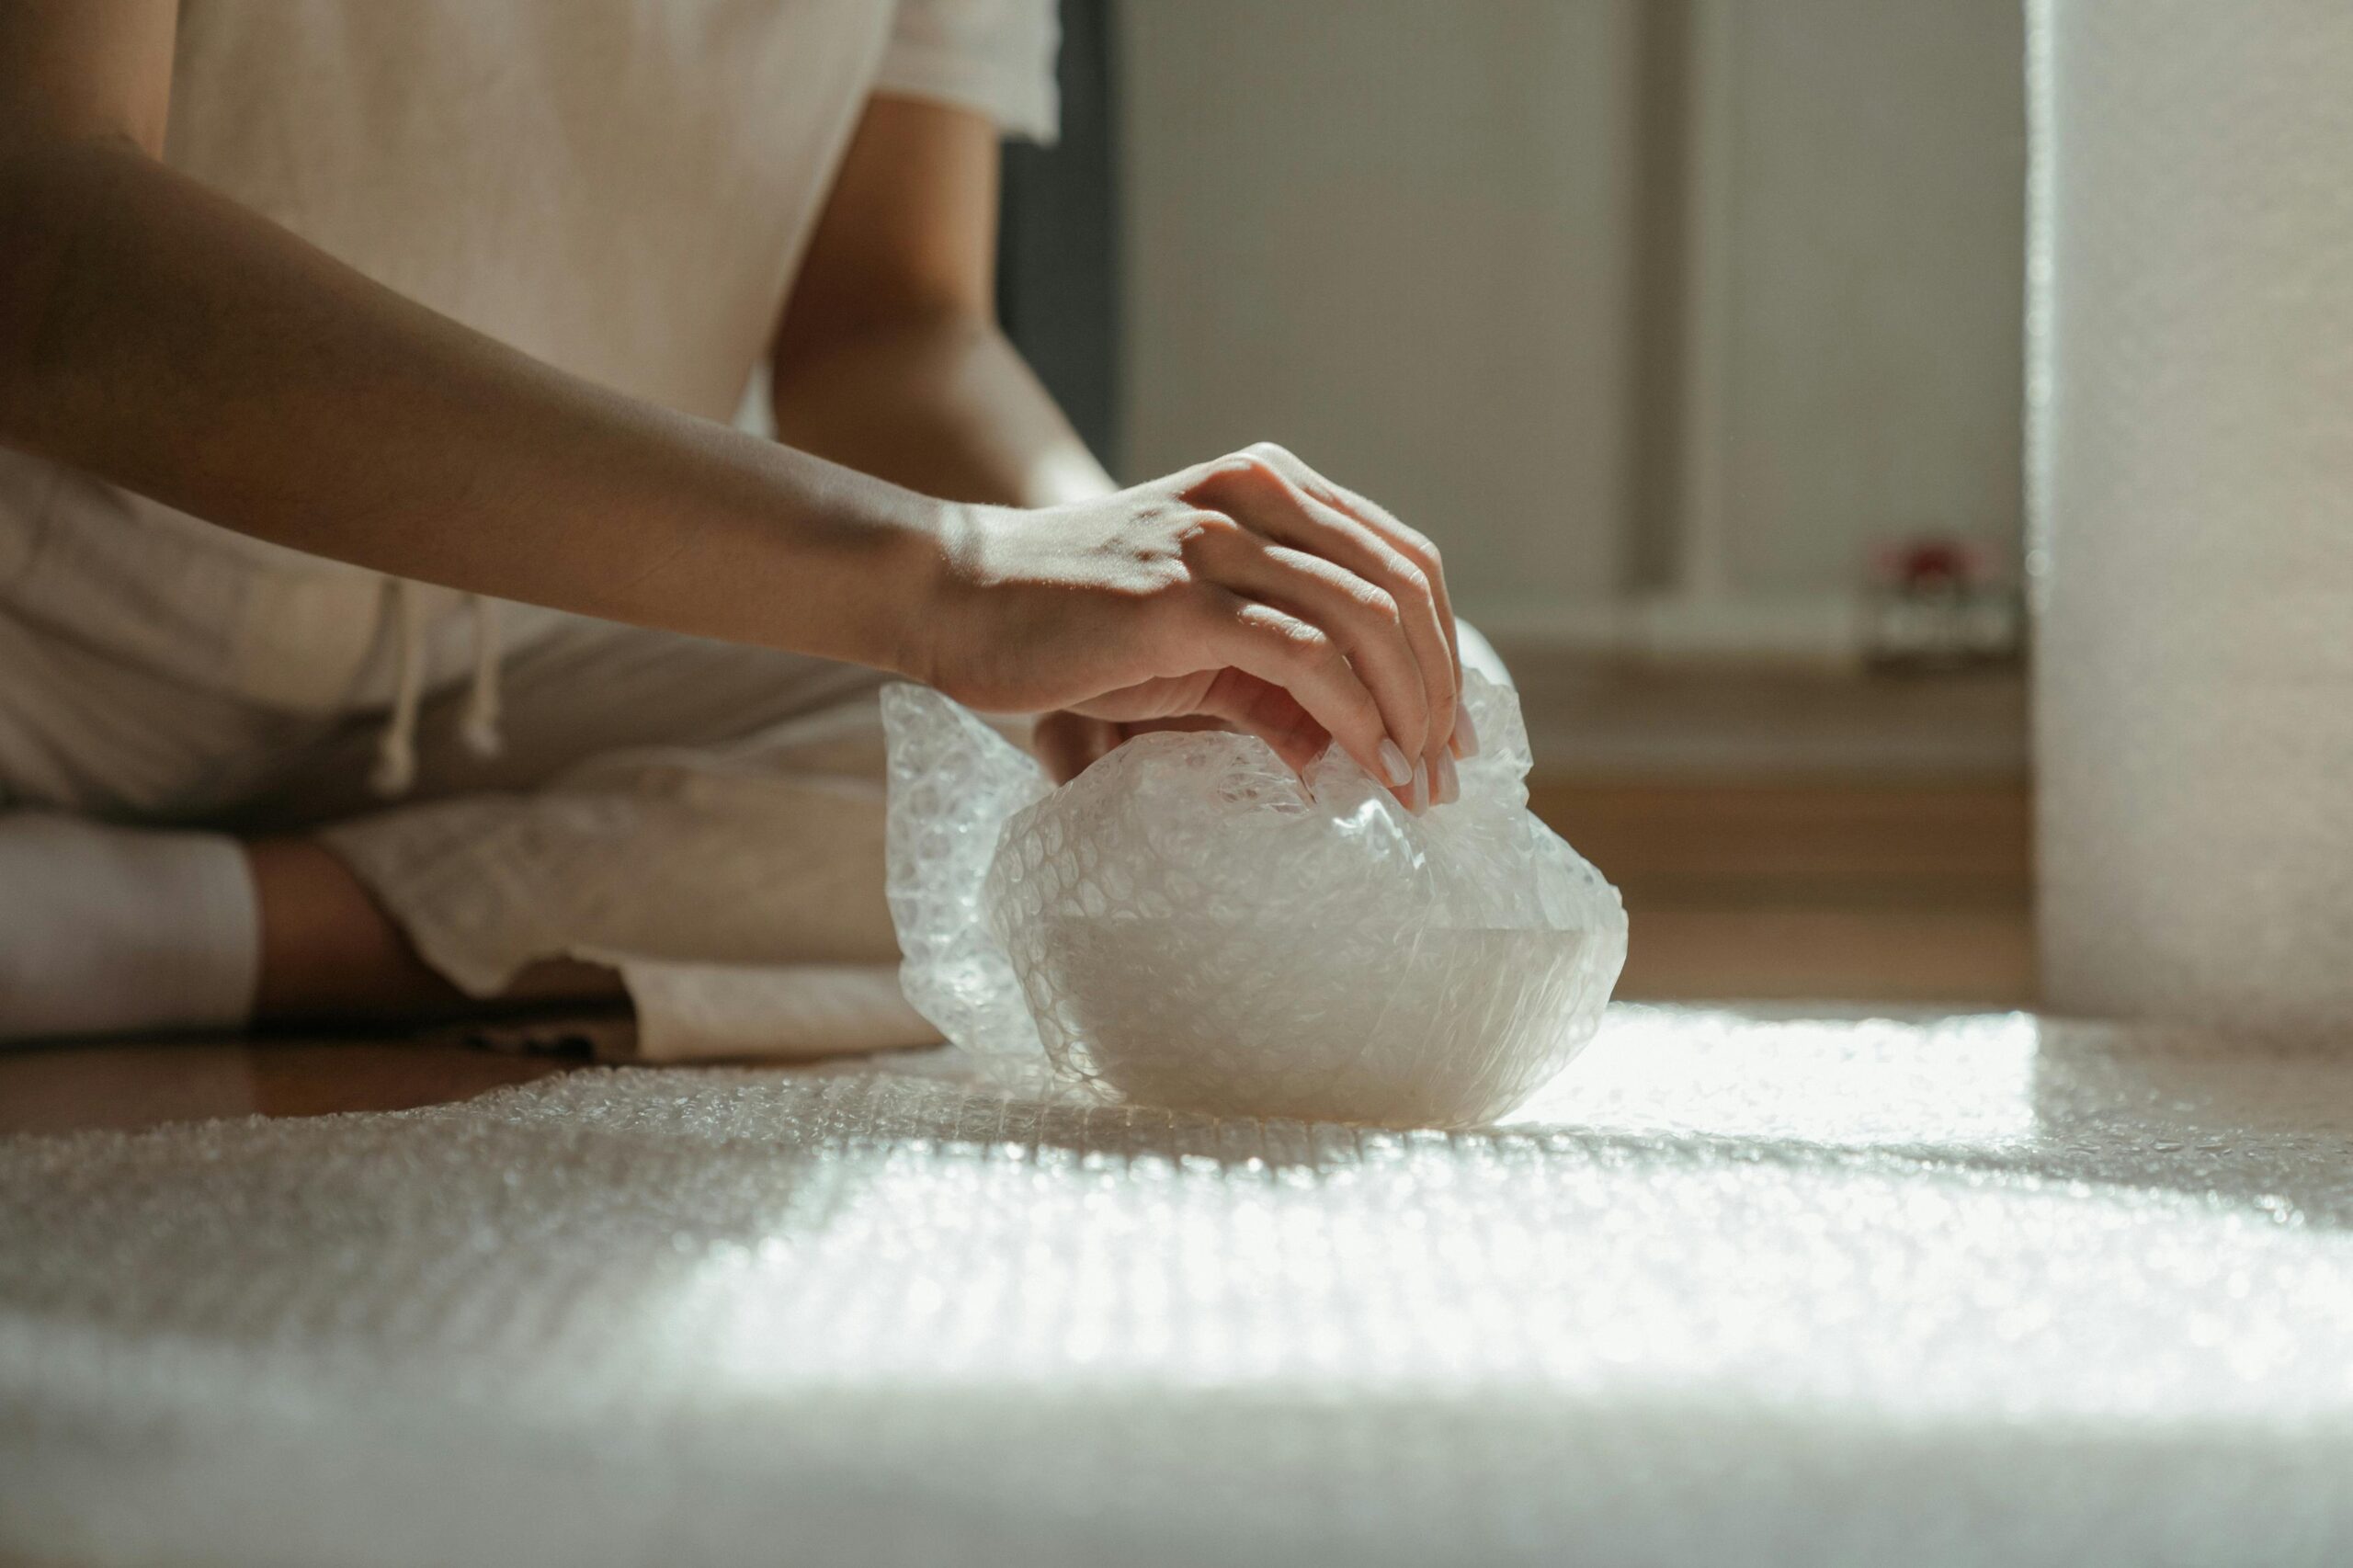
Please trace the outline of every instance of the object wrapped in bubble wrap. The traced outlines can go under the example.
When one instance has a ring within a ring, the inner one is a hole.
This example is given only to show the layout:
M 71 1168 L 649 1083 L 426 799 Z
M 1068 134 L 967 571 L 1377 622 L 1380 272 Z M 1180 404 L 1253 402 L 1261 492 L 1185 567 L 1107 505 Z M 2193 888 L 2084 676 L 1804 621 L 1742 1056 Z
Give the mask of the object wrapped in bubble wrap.
M 1567 1062 L 1593 1034 L 1625 957 L 1626 920 L 1615 888 L 1527 809 L 1528 744 L 1514 693 L 1467 672 L 1463 695 L 1484 748 L 1461 764 L 1461 800 L 1415 817 L 1336 745 L 1298 777 L 1258 739 L 1223 732 L 1153 733 L 1130 741 L 1058 789 L 1031 758 L 975 715 L 929 689 L 898 685 L 882 695 L 890 753 L 889 890 L 909 1002 L 1002 1082 L 1187 1109 L 1398 1125 L 1471 1126 L 1501 1117 Z

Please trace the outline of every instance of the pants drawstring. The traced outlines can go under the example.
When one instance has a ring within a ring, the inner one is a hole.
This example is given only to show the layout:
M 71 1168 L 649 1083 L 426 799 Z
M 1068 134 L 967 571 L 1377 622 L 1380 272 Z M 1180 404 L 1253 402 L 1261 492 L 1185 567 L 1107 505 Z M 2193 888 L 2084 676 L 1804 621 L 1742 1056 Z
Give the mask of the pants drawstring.
M 396 673 L 393 703 L 379 738 L 377 762 L 369 782 L 378 794 L 397 797 L 414 786 L 417 769 L 416 737 L 426 676 L 422 585 L 405 579 L 387 578 L 386 590 L 391 601 Z M 460 724 L 463 744 L 477 756 L 494 756 L 499 749 L 501 638 L 496 602 L 478 594 L 467 595 L 472 619 L 473 665 L 467 704 Z
M 460 731 L 463 742 L 477 757 L 495 756 L 502 747 L 499 676 L 502 653 L 497 602 L 479 594 L 471 594 L 474 656 L 472 681 Z

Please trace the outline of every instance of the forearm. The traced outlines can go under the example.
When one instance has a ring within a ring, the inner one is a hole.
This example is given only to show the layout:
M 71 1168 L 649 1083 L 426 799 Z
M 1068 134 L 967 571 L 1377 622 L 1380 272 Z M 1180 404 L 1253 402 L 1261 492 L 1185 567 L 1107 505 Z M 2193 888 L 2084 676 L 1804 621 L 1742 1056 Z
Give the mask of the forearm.
M 809 455 L 620 396 L 547 367 L 374 284 L 283 231 L 119 142 L 84 142 L 16 150 L 0 170 L 0 441 L 81 467 L 227 527 L 290 546 L 399 574 L 598 616 L 899 668 L 911 593 L 936 559 L 937 504 Z
M 1105 494 L 1116 487 L 1015 348 L 992 324 L 969 314 L 944 312 L 873 324 L 813 342 L 789 333 L 775 367 L 772 400 L 780 440 L 928 494 L 954 500 L 1037 507 Z

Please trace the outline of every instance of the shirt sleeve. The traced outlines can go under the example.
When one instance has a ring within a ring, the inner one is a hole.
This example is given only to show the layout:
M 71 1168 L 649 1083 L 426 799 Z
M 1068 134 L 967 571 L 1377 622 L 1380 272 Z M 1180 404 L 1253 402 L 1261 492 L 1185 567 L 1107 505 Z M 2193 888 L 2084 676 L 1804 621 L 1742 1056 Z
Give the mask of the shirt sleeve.
M 875 83 L 875 92 L 936 101 L 988 114 L 1006 135 L 1051 143 L 1057 135 L 1059 109 L 1055 74 L 1059 30 L 1054 0 L 896 0 L 892 29 Z

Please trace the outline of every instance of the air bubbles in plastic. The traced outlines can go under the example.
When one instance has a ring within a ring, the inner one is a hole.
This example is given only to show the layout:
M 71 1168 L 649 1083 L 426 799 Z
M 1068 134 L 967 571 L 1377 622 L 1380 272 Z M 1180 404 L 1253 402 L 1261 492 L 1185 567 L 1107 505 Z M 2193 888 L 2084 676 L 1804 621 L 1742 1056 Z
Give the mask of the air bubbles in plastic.
M 1002 1082 L 1178 1108 L 1398 1125 L 1463 1126 L 1496 1119 L 1561 1069 L 1592 1036 L 1625 958 L 1626 921 L 1617 890 L 1527 809 L 1528 744 L 1514 692 L 1469 671 L 1464 691 L 1483 750 L 1461 764 L 1461 800 L 1415 817 L 1336 746 L 1298 778 L 1258 739 L 1217 732 L 1139 736 L 1057 789 L 1032 759 L 978 717 L 927 688 L 899 685 L 882 698 L 890 750 L 890 892 L 909 1001 Z

